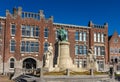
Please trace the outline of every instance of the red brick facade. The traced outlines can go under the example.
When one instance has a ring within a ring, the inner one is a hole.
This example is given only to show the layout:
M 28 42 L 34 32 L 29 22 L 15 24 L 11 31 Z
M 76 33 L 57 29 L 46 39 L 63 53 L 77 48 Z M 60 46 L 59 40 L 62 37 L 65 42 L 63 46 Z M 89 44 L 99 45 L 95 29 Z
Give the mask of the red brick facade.
M 4 33 L 3 43 L 5 39 L 4 48 L 4 62 L 7 64 L 4 64 L 9 66 L 10 61 L 9 63 L 10 58 L 14 58 L 17 62 L 23 62 L 25 58 L 32 58 L 36 59 L 41 62 L 43 61 L 44 49 L 44 44 L 45 42 L 52 43 L 53 45 L 54 51 L 54 55 L 58 54 L 57 53 L 55 47 L 56 41 L 57 43 L 56 34 L 56 30 L 61 28 L 62 27 L 66 30 L 68 31 L 68 40 L 70 43 L 70 56 L 72 57 L 74 64 L 76 61 L 77 60 L 81 59 L 85 60 L 86 59 L 86 55 L 76 55 L 75 52 L 75 46 L 78 45 L 83 45 L 87 46 L 87 50 L 92 47 L 93 47 L 94 50 L 94 47 L 98 45 L 99 46 L 104 46 L 105 48 L 105 55 L 103 56 L 96 56 L 97 60 L 103 60 L 104 62 L 104 67 L 105 69 L 105 64 L 109 63 L 108 62 L 108 25 L 107 23 L 102 26 L 93 24 L 91 21 L 88 26 L 81 26 L 65 24 L 55 23 L 53 21 L 53 17 L 51 16 L 50 18 L 46 19 L 44 16 L 43 11 L 41 11 L 38 13 L 37 13 L 40 18 L 37 20 L 33 18 L 28 16 L 29 17 L 23 18 L 22 19 L 22 15 L 23 13 L 21 8 L 17 8 L 19 9 L 13 9 L 13 14 L 11 14 L 7 9 L 6 12 L 6 19 L 4 19 L 0 20 L 0 22 L 6 23 L 4 24 L 3 25 L 3 31 L 5 34 Z M 39 52 L 37 53 L 21 53 L 21 47 L 20 49 L 21 44 L 21 40 L 22 42 L 23 40 L 32 41 L 32 40 L 40 42 L 39 43 Z M 38 38 L 30 37 L 22 37 L 21 30 L 21 26 L 23 25 L 34 26 L 38 26 L 39 28 L 39 33 L 40 33 Z M 81 31 L 86 33 L 86 41 L 76 41 L 75 39 L 75 35 L 76 31 L 82 32 Z M 104 42 L 94 42 L 94 33 L 103 33 L 104 35 Z M 11 39 L 14 39 L 16 43 L 15 48 L 15 52 L 10 53 L 10 43 Z M 11 36 L 11 25 L 14 24 L 15 24 L 16 28 L 15 36 Z M 44 29 L 47 27 L 49 31 L 48 38 L 45 38 L 44 35 Z M 4 71 L 8 72 L 9 70 L 9 68 L 5 68 L 7 69 Z M 16 66 L 17 64 L 16 62 L 15 66 L 15 67 L 19 67 L 20 66 Z M 32 13 L 30 13 L 30 16 L 32 16 Z M 42 67 L 42 63 L 41 66 L 37 66 L 40 67 Z M 25 13 L 24 13 L 25 15 L 27 14 Z M 34 15 L 35 17 L 37 16 L 35 15 Z M 33 14 L 35 14 L 34 12 Z

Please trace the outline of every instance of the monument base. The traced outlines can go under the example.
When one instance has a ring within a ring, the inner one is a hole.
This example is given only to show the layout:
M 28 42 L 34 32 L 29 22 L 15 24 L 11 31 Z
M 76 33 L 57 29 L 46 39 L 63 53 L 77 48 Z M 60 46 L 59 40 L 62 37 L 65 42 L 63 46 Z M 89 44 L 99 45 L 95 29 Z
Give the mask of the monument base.
M 63 41 L 59 42 L 58 46 L 59 44 L 59 49 L 58 53 L 59 51 L 58 56 L 58 67 L 61 69 L 59 70 L 69 69 L 74 67 L 73 62 L 70 56 L 69 45 L 71 44 L 68 42 Z

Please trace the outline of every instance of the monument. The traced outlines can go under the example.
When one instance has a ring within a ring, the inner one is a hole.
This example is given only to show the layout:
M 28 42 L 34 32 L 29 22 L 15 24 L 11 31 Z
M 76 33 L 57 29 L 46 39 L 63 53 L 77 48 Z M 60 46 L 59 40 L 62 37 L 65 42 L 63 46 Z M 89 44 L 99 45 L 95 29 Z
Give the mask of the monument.
M 90 74 L 93 75 L 93 70 L 96 70 L 96 58 L 94 54 L 93 48 L 91 48 L 88 50 L 87 61 L 87 67 L 89 71 L 90 69 Z
M 58 55 L 57 66 L 58 66 L 60 70 L 69 69 L 74 67 L 72 60 L 70 56 L 70 52 L 69 47 L 70 43 L 66 40 L 67 34 L 65 30 L 65 29 L 62 28 L 58 30 L 58 41 L 59 39 L 58 46 L 59 46 L 58 49 Z
M 48 71 L 52 71 L 53 69 L 53 50 L 52 43 L 50 43 L 48 47 L 48 50 L 44 53 L 45 59 L 45 64 L 44 68 L 48 68 Z

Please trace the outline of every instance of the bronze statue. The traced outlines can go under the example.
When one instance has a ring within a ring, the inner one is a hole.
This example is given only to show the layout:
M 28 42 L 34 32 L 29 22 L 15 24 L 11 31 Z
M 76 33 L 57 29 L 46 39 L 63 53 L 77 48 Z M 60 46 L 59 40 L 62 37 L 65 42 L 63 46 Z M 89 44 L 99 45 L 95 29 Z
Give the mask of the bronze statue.
M 67 33 L 65 29 L 63 28 L 62 28 L 57 31 L 58 33 L 58 40 L 63 41 L 68 41 L 66 40 L 67 34 Z

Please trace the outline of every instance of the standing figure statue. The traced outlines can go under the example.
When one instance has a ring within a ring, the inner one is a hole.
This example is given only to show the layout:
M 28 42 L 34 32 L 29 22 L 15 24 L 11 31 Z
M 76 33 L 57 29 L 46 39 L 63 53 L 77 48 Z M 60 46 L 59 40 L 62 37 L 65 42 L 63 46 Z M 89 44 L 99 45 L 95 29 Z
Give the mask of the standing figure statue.
M 61 29 L 57 30 L 58 34 L 58 40 L 63 41 L 68 41 L 66 40 L 67 34 L 66 30 L 62 27 Z
M 88 55 L 87 59 L 88 63 L 88 68 L 94 68 L 92 67 L 96 68 L 95 67 L 96 58 L 94 54 L 93 48 L 90 48 L 88 51 Z
M 53 68 L 53 50 L 52 43 L 50 43 L 48 47 L 48 50 L 44 53 L 45 57 L 45 67 L 48 68 Z

